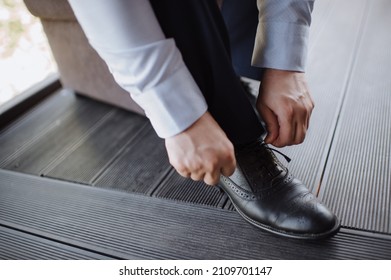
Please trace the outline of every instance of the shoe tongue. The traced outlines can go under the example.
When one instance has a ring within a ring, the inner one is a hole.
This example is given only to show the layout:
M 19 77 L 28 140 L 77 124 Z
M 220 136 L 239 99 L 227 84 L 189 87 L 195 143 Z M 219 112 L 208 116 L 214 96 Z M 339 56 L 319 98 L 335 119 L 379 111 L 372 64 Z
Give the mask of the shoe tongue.
M 234 179 L 230 177 L 234 182 L 247 190 L 251 190 L 256 192 L 247 181 L 251 177 L 257 186 L 256 189 L 258 190 L 260 185 L 267 188 L 270 187 L 273 181 L 281 175 L 285 174 L 285 169 L 271 150 L 269 150 L 267 146 L 259 142 L 258 142 L 237 151 L 237 162 L 238 167 L 234 174 L 235 175 Z
M 244 166 L 243 166 L 246 171 L 246 166 L 250 165 L 260 167 L 261 169 L 266 168 L 273 175 L 277 170 L 278 174 L 281 170 L 281 164 L 277 158 L 271 150 L 269 150 L 268 146 L 258 141 L 259 142 L 255 142 L 240 150 L 237 154 L 238 159 L 243 162 Z
M 272 177 L 278 176 L 282 172 L 284 171 L 284 168 L 282 168 L 282 165 L 275 155 L 274 156 L 273 152 L 265 149 L 264 155 L 264 159 L 262 160 L 262 164 L 263 164 L 265 169 L 267 169 L 267 170 Z

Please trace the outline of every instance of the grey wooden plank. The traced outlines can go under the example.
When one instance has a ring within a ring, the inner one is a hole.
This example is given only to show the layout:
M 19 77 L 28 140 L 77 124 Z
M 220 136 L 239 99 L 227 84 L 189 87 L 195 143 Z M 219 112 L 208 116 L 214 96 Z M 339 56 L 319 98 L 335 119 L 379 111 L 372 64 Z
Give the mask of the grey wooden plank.
M 0 226 L 0 259 L 5 260 L 76 260 L 109 259 L 113 258 L 99 254 L 78 248 L 61 243 L 52 241 L 47 239 L 26 233 Z
M 245 222 L 236 212 L 210 207 L 182 203 L 150 197 L 58 181 L 4 170 L 0 170 L 0 225 L 9 227 L 66 244 L 109 256 L 130 259 L 391 259 L 391 240 L 390 236 L 343 229 L 341 233 L 330 239 L 308 242 L 278 237 L 260 230 Z
M 61 90 L 30 110 L 3 129 L 0 134 L 0 167 L 4 167 L 8 162 L 14 158 L 16 153 L 25 147 L 32 144 L 36 141 L 38 141 L 41 136 L 46 134 L 49 130 L 54 128 L 60 120 L 65 118 L 84 105 L 82 100 L 77 103 L 75 95 L 71 92 L 66 90 Z
M 97 177 L 93 181 L 93 185 L 101 187 L 106 187 L 124 191 L 148 194 L 152 192 L 155 188 L 166 175 L 170 168 L 170 166 L 165 148 L 164 141 L 157 136 L 150 124 L 147 124 L 132 143 L 127 145 L 115 160 Z
M 147 122 L 146 118 L 120 109 L 114 109 L 111 114 L 100 123 L 98 127 L 84 137 L 82 141 L 71 147 L 67 153 L 50 166 L 44 174 L 49 177 L 58 178 L 81 183 L 92 184 L 93 180 L 102 173 L 113 160 L 121 154 L 126 147 L 137 137 L 138 133 Z
M 22 115 L 29 111 L 39 103 L 52 94 L 56 92 L 61 88 L 61 84 L 59 80 L 58 73 L 50 75 L 42 81 L 35 84 L 26 90 L 20 93 L 16 96 L 7 102 L 0 105 L 0 132 L 11 123 L 18 119 Z
M 172 170 L 165 180 L 161 182 L 157 189 L 154 191 L 153 196 L 163 198 L 183 201 L 183 202 L 200 204 L 222 208 L 228 199 L 227 195 L 219 190 L 218 188 L 206 185 L 204 182 L 198 181 L 194 181 L 190 179 L 182 177 L 174 170 Z
M 26 125 L 32 129 L 36 126 L 39 127 L 42 121 L 47 119 L 52 122 L 48 125 L 48 129 L 42 132 L 32 130 L 30 135 L 28 134 L 24 137 L 30 137 L 35 140 L 23 145 L 15 150 L 13 154 L 4 161 L 4 168 L 21 172 L 40 175 L 43 174 L 46 168 L 50 168 L 59 158 L 63 156 L 92 131 L 101 125 L 114 111 L 112 107 L 82 98 L 67 104 L 60 102 L 51 106 L 51 110 L 56 111 L 61 111 L 65 110 L 67 112 L 53 119 L 50 110 L 49 112 L 43 111 L 38 118 L 41 122 L 36 122 L 35 118 L 30 118 Z M 16 135 L 28 133 L 22 128 L 18 128 Z M 5 144 L 7 149 L 11 149 L 14 145 L 12 141 Z M 56 97 L 61 100 L 61 94 Z
M 386 0 L 371 1 L 367 14 L 367 20 L 361 44 L 356 59 L 340 118 L 321 189 L 320 196 L 341 218 L 344 225 L 373 231 L 391 233 L 391 228 L 391 78 L 390 74 L 391 70 L 391 34 L 389 30 L 391 23 L 389 12 L 391 8 L 391 2 Z

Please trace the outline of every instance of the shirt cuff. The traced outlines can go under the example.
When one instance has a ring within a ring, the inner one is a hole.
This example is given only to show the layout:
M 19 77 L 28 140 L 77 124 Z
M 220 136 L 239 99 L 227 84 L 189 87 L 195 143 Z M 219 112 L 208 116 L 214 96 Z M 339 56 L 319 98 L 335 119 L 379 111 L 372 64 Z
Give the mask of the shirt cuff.
M 257 67 L 304 72 L 306 63 L 307 52 L 308 48 L 309 26 L 292 23 L 278 22 L 259 22 L 254 48 L 252 60 L 252 65 Z
M 201 117 L 207 110 L 207 105 L 203 96 L 187 68 L 184 65 L 169 77 L 155 87 L 147 89 L 141 94 L 131 94 L 132 98 L 145 110 L 146 115 L 150 120 L 158 136 L 162 138 L 167 138 L 175 135 L 185 130 Z
M 183 61 L 180 52 L 176 47 L 173 39 L 169 39 L 159 41 L 139 47 L 130 48 L 123 50 L 106 50 L 103 48 L 99 48 L 100 55 L 105 59 L 114 78 L 121 87 L 128 91 L 135 102 L 144 109 L 146 115 L 150 120 L 158 136 L 162 138 L 167 138 L 175 135 L 183 131 L 189 127 L 205 113 L 207 109 L 207 104 L 200 90 Z

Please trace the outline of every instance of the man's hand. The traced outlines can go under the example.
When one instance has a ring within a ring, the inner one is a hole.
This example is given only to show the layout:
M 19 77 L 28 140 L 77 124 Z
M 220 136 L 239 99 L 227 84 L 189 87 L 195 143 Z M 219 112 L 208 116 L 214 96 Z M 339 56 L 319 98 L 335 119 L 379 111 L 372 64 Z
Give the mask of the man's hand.
M 210 114 L 207 112 L 190 127 L 182 133 L 166 139 L 165 142 L 170 162 L 180 175 L 191 178 L 198 181 L 202 180 L 209 185 L 215 185 L 219 182 L 220 174 L 227 176 L 231 176 L 236 167 L 236 163 L 233 146 L 223 131 Z
M 290 145 L 299 144 L 303 142 L 308 128 L 311 114 L 314 107 L 314 102 L 309 92 L 304 73 L 270 69 L 266 69 L 261 82 L 257 104 L 257 109 L 265 123 L 268 133 L 265 139 L 266 144 L 271 144 L 277 147 L 282 147 Z

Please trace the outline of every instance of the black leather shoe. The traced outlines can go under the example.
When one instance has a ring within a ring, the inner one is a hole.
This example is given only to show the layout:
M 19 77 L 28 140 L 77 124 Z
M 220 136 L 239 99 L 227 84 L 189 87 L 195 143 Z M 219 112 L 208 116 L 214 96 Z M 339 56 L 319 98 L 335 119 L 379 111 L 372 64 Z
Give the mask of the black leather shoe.
M 336 216 L 313 195 L 300 180 L 293 177 L 289 172 L 287 168 L 282 165 L 268 146 L 260 141 L 258 141 L 243 148 L 236 149 L 237 168 L 233 175 L 229 177 L 221 176 L 220 182 L 219 186 L 225 191 L 231 200 L 237 211 L 243 218 L 252 224 L 260 228 L 273 233 L 284 236 L 302 239 L 318 239 L 331 236 L 339 230 L 340 224 Z

